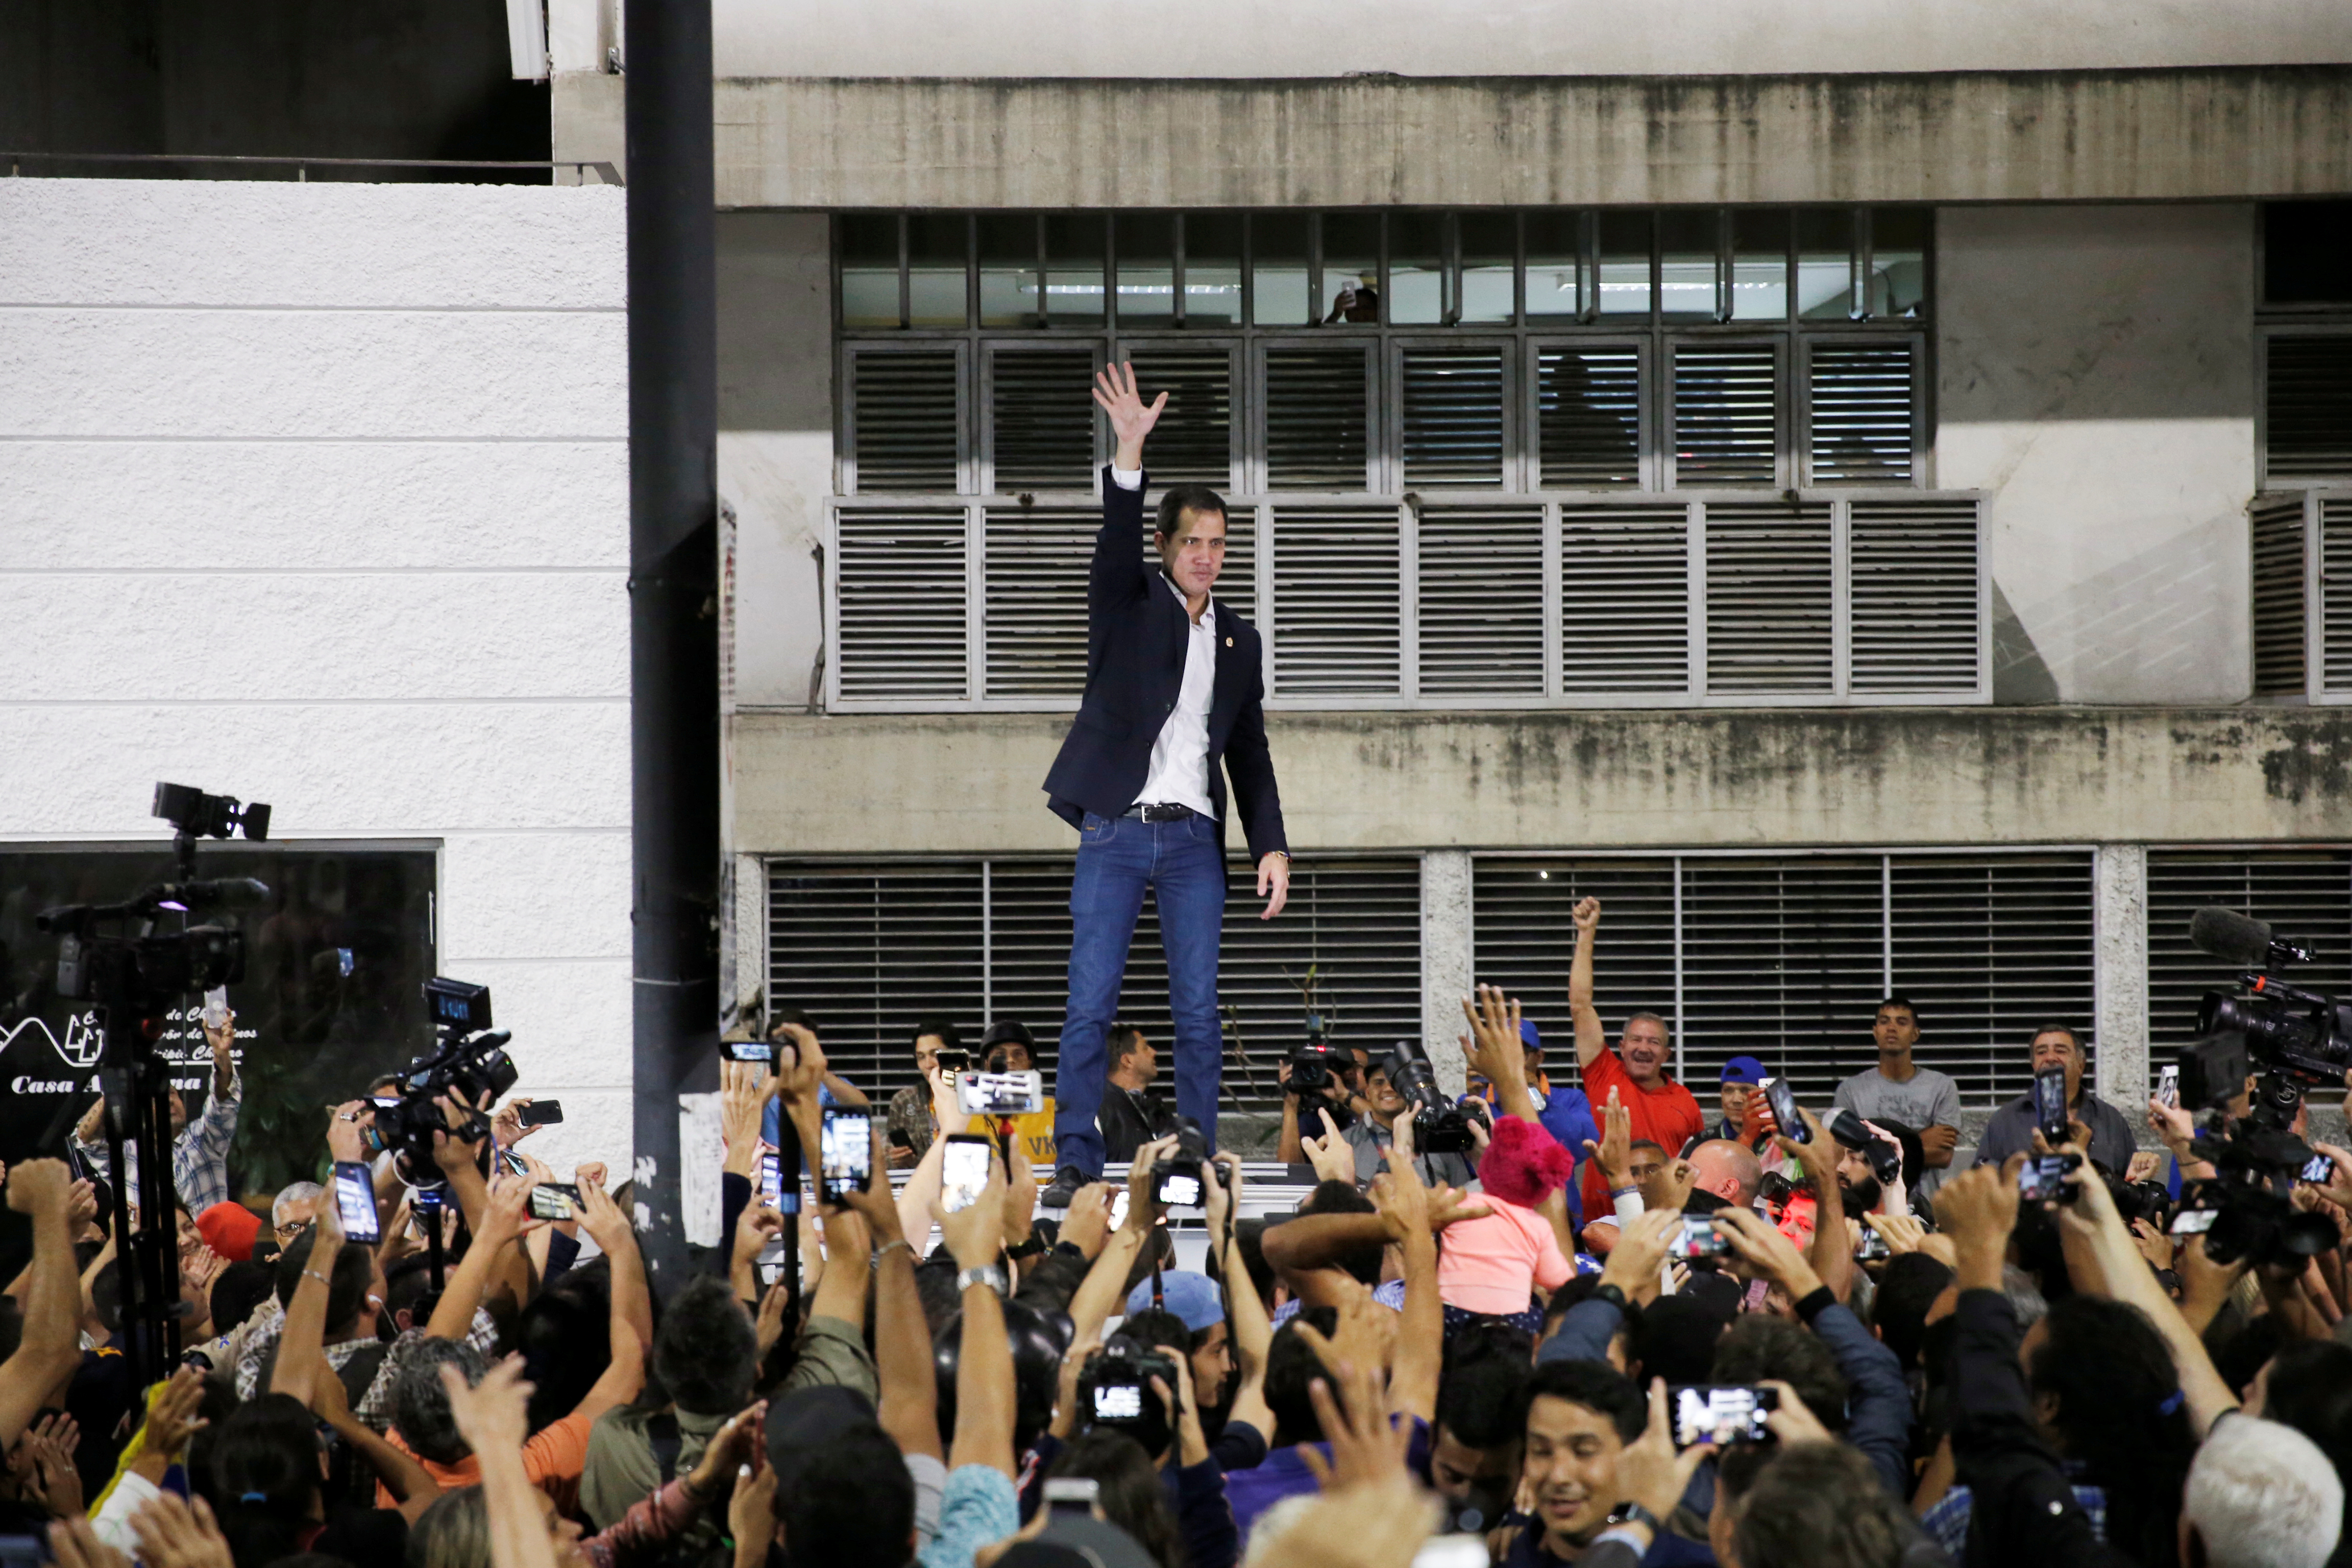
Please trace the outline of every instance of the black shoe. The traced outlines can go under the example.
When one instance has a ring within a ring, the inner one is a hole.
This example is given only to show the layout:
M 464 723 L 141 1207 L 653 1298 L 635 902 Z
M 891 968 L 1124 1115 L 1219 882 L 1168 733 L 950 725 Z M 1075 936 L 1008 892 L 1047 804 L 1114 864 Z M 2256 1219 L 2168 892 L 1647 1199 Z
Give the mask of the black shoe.
M 1041 1192 L 1037 1201 L 1039 1207 L 1066 1210 L 1071 1204 L 1077 1190 L 1096 1180 L 1076 1167 L 1065 1165 L 1059 1168 L 1053 1183 Z

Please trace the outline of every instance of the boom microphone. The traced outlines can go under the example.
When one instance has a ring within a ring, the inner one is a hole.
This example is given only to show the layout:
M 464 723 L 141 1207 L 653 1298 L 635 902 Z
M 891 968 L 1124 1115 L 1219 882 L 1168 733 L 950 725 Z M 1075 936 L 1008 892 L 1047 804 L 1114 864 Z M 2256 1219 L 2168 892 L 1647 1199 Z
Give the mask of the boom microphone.
M 2221 907 L 2202 907 L 2194 911 L 2189 931 L 2192 943 L 2203 952 L 2238 964 L 2254 968 L 2271 967 L 2274 962 L 2309 962 L 2308 950 L 2275 939 L 2269 923 Z

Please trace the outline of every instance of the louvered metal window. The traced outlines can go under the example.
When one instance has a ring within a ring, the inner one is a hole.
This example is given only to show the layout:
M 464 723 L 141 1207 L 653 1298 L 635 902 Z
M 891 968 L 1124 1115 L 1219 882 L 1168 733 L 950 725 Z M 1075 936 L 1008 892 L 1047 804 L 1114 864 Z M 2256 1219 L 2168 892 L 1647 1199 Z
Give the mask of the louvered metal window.
M 2195 1041 L 2198 1004 L 2205 991 L 2233 991 L 2239 973 L 2226 962 L 2197 950 L 2187 935 L 2196 908 L 2217 905 L 2269 922 L 2278 934 L 2312 948 L 2315 962 L 2294 968 L 2289 976 L 2296 984 L 2339 995 L 2352 994 L 2352 851 L 2340 847 L 2260 847 L 2241 846 L 2207 848 L 2150 848 L 2147 857 L 2148 1024 L 2152 1068 L 2170 1060 L 2179 1047 Z
M 2086 849 L 2011 853 L 1475 857 L 1474 920 L 1477 978 L 1519 994 L 1548 1039 L 1547 1061 L 1559 1077 L 1574 1052 L 1566 987 L 1574 942 L 1573 904 L 1589 894 L 1604 904 L 1595 953 L 1595 1001 L 1612 1038 L 1633 1010 L 1655 1011 L 1674 1026 L 1676 1069 L 1709 1105 L 1722 1062 L 1734 1054 L 1755 1054 L 1818 1107 L 1842 1079 L 1874 1066 L 1873 1008 L 1890 990 L 1910 995 L 1924 1025 L 1918 1060 L 1956 1078 L 1968 1104 L 1990 1107 L 2021 1091 L 2030 1079 L 2028 1047 L 2036 1026 L 2055 1019 L 2087 1030 L 2094 1006 L 2093 859 Z
M 940 862 L 838 863 L 770 861 L 768 884 L 769 994 L 777 1004 L 804 1007 L 818 1022 L 830 1062 L 856 1085 L 884 1096 L 913 1082 L 910 1039 L 917 1020 L 935 1014 L 954 1020 L 971 1043 L 991 1019 L 1014 1016 L 1033 1028 L 1050 1085 L 1067 989 L 1069 858 Z M 1398 1038 L 1421 1037 L 1420 870 L 1417 858 L 1318 858 L 1297 868 L 1286 912 L 1277 921 L 1228 919 L 1220 958 L 1220 998 L 1226 1010 L 1224 1103 L 1234 1110 L 1279 1110 L 1275 1068 L 1297 1037 L 1303 1008 L 1296 984 L 1311 971 L 1341 1038 L 1383 1051 Z M 1122 1016 L 1140 1026 L 1166 1057 L 1171 1041 L 1165 963 L 1152 906 L 1148 900 L 1133 941 L 1122 994 Z M 1234 861 L 1234 888 L 1243 889 L 1249 868 Z
M 2251 505 L 2254 689 L 2257 695 L 2317 703 L 2352 702 L 2352 488 L 2326 488 L 2258 495 Z
M 1226 560 L 1216 595 L 1263 634 L 1266 700 L 1274 708 L 1952 703 L 1988 700 L 1990 641 L 1979 499 L 1972 496 L 1859 491 L 1802 495 L 1795 501 L 1725 492 L 1702 501 L 1624 492 L 1477 501 L 1455 492 L 1391 503 L 1286 495 L 1228 504 Z M 1097 514 L 1089 500 L 932 501 L 840 501 L 835 510 L 837 658 L 828 662 L 828 704 L 844 711 L 982 706 L 1069 710 L 1082 688 L 1086 653 L 1085 587 Z M 984 638 L 970 687 L 961 679 L 963 639 Z M 1146 563 L 1152 521 L 1148 517 L 1135 544 L 1139 570 Z M 2352 661 L 2352 602 L 2336 643 Z
M 2352 481 L 2352 330 L 2317 331 L 2280 328 L 2263 334 L 2264 383 L 2262 480 L 2267 487 L 2297 481 Z
M 1924 212 L 1821 209 L 1690 213 L 869 215 L 842 219 L 840 332 L 843 396 L 827 702 L 842 708 L 1069 707 L 1083 683 L 1084 528 L 1108 438 L 1086 391 L 1095 367 L 1115 358 L 1171 400 L 1147 450 L 1154 487 L 1202 482 L 1228 500 L 1228 555 L 1219 595 L 1264 632 L 1267 698 L 1277 706 L 1970 701 L 1990 700 L 1978 497 L 1925 490 L 1927 263 Z M 889 608 L 905 561 L 865 546 L 876 522 L 939 508 L 931 552 L 961 541 L 966 603 L 960 621 L 946 613 L 947 577 L 925 575 L 921 609 Z M 920 637 L 964 638 L 969 649 L 898 644 Z

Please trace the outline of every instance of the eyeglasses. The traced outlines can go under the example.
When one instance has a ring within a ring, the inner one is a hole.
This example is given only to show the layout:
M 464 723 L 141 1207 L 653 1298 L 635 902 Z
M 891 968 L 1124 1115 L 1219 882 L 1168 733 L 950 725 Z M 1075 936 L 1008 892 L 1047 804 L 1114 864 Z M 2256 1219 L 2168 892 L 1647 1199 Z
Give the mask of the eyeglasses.
M 276 1235 L 282 1239 L 290 1239 L 299 1235 L 306 1228 L 309 1221 L 277 1225 L 273 1227 Z

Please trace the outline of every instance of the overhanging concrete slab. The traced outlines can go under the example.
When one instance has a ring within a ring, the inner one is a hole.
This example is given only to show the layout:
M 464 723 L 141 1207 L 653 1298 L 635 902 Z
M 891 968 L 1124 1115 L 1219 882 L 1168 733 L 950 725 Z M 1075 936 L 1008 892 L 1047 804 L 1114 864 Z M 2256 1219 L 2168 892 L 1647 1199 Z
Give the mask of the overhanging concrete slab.
M 741 207 L 1121 207 L 2175 200 L 2352 193 L 2352 66 L 2267 66 L 2155 69 L 1863 75 L 1254 79 L 721 79 L 716 99 L 719 204 Z

